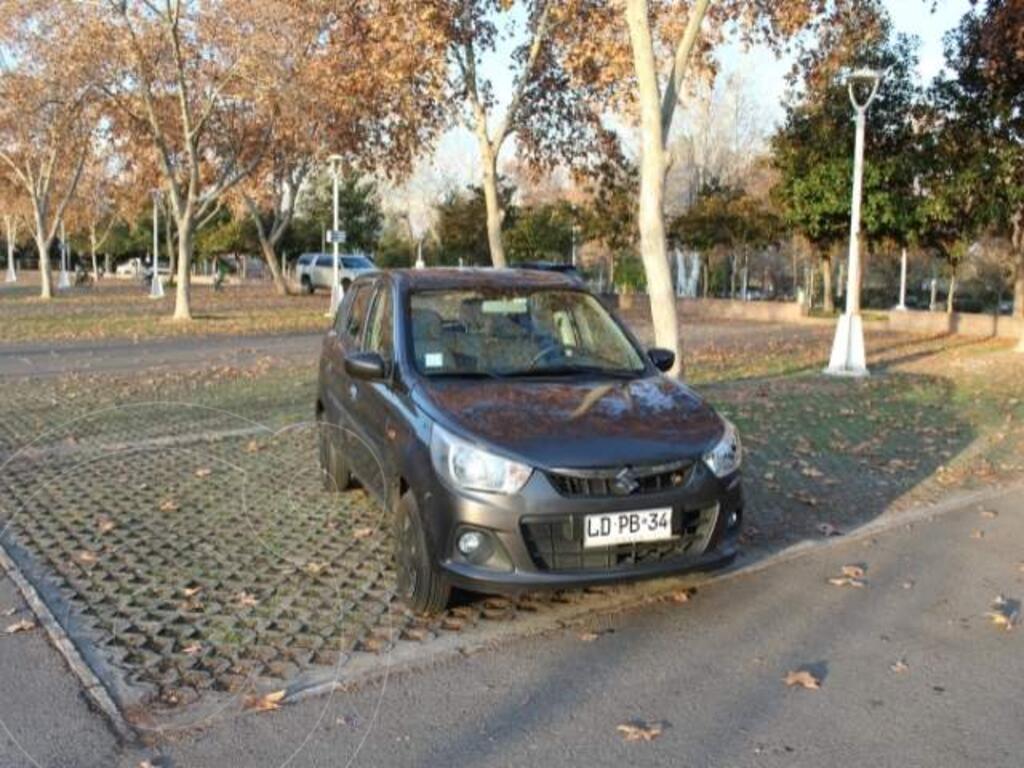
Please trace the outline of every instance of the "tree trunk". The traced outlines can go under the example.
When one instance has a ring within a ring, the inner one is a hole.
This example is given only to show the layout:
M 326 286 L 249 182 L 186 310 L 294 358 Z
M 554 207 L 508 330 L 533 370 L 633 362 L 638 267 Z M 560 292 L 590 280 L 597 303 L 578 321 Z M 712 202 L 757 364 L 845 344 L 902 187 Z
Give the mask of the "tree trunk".
M 109 276 L 111 274 L 112 270 L 111 256 L 109 252 L 105 252 L 104 257 L 104 263 L 105 275 Z
M 827 255 L 822 255 L 821 262 L 821 269 L 823 281 L 823 309 L 825 313 L 830 315 L 834 313 L 835 309 L 833 293 L 832 274 L 832 260 L 831 253 Z
M 734 251 L 730 256 L 730 294 L 729 296 L 731 300 L 735 300 L 736 288 L 736 256 Z
M 951 315 L 954 311 L 954 306 L 957 278 L 955 272 L 952 272 L 950 280 L 947 301 L 946 314 Z
M 41 285 L 40 298 L 44 300 L 49 300 L 53 298 L 53 290 L 50 257 L 50 249 L 52 245 L 52 240 L 45 240 L 37 235 L 35 239 L 39 256 L 39 266 Z
M 193 237 L 192 222 L 187 220 L 183 225 L 179 220 L 178 231 L 178 252 L 176 296 L 173 317 L 174 321 L 191 321 L 192 317 L 190 305 L 190 269 L 192 257 Z
M 1024 211 L 1018 211 L 1012 218 L 1011 248 L 1016 257 L 1015 262 L 1016 267 L 1014 291 L 1013 316 L 1024 321 Z M 1024 351 L 1024 338 L 1022 338 L 1022 351 Z
M 678 376 L 682 374 L 682 351 L 680 347 L 677 311 L 667 255 L 664 221 L 664 191 L 667 166 L 662 122 L 661 99 L 646 0 L 626 0 L 626 19 L 630 35 L 639 96 L 641 149 L 639 215 L 640 249 L 646 275 L 655 339 L 658 346 L 673 351 L 677 357 L 669 375 Z
M 260 239 L 261 251 L 271 273 L 274 286 L 278 294 L 282 296 L 286 296 L 290 294 L 290 289 L 283 275 L 275 245 L 268 239 L 261 236 Z
M 483 186 L 486 206 L 488 242 L 492 263 L 495 268 L 505 268 L 507 264 L 502 235 L 502 227 L 503 213 L 498 189 L 497 156 L 488 148 L 481 147 L 481 157 L 484 165 L 483 174 Z
M 98 283 L 99 279 L 98 265 L 96 240 L 95 225 L 90 225 L 90 249 L 93 279 L 94 283 Z

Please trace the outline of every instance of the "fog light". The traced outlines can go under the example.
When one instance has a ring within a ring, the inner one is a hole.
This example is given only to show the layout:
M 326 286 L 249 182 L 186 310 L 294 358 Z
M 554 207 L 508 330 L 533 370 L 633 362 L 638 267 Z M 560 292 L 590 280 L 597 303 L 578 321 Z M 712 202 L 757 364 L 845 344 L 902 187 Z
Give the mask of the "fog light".
M 485 543 L 485 539 L 483 534 L 477 531 L 468 531 L 460 535 L 457 542 L 458 551 L 464 556 L 471 559 L 481 550 Z
M 731 511 L 728 516 L 726 522 L 728 528 L 733 528 L 738 524 L 739 520 L 739 514 L 735 511 Z

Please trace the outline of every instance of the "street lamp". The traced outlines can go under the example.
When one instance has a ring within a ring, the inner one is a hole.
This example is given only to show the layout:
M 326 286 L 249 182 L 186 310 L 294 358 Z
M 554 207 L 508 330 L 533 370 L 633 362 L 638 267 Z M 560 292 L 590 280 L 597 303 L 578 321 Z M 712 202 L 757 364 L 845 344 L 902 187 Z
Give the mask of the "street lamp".
M 860 241 L 864 143 L 866 115 L 867 110 L 876 97 L 884 73 L 876 70 L 862 69 L 850 73 L 847 81 L 850 100 L 856 114 L 856 131 L 851 222 L 845 313 L 839 318 L 829 364 L 825 371 L 827 375 L 848 376 L 867 376 L 862 319 L 860 313 Z M 868 97 L 863 101 L 858 101 L 857 86 L 868 88 Z
M 149 295 L 151 299 L 160 299 L 164 297 L 164 290 L 158 269 L 159 255 L 159 218 L 158 211 L 160 199 L 160 193 L 159 189 L 152 190 L 153 206 L 153 238 L 152 265 L 153 273 L 151 283 L 151 289 Z
M 344 241 L 344 233 L 340 232 L 339 209 L 339 176 L 342 163 L 344 159 L 341 155 L 334 154 L 328 158 L 333 179 L 333 227 L 329 238 L 332 244 L 333 260 L 333 276 L 330 308 L 328 316 L 334 316 L 343 296 L 343 290 L 340 284 L 339 259 L 339 247 Z

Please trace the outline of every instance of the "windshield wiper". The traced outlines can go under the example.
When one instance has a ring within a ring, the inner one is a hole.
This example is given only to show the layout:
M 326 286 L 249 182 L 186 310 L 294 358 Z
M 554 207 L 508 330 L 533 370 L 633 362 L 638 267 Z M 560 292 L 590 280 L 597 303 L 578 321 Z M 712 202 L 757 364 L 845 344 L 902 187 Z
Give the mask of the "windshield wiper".
M 578 375 L 582 374 L 624 379 L 633 379 L 642 375 L 643 371 L 613 368 L 606 368 L 601 366 L 587 365 L 563 365 L 561 366 L 552 366 L 508 372 L 503 372 L 504 376 L 511 378 L 544 377 L 551 376 L 556 377 Z
M 505 377 L 497 373 L 486 371 L 475 370 L 471 371 L 445 371 L 424 374 L 428 379 L 450 379 L 454 378 L 475 379 L 501 379 Z

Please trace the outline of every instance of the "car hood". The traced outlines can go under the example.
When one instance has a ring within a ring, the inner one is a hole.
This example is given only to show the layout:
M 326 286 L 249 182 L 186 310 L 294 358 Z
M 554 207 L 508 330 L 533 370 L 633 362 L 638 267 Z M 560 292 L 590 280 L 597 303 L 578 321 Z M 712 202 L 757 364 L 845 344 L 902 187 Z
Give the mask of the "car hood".
M 700 456 L 723 434 L 722 421 L 698 395 L 681 383 L 660 376 L 631 380 L 571 381 L 465 381 L 451 380 L 426 382 L 415 391 L 418 404 L 436 420 L 470 438 L 477 438 L 503 453 L 542 468 L 598 468 L 659 463 Z

